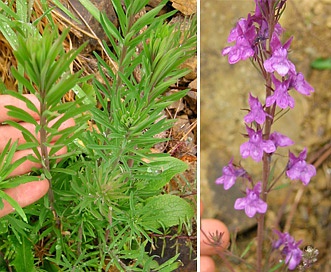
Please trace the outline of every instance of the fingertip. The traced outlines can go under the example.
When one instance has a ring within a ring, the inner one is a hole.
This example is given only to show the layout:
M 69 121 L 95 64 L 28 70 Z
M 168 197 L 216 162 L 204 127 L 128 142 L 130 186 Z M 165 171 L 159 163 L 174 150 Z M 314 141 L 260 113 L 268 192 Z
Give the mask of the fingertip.
M 200 231 L 200 246 L 201 254 L 206 255 L 214 255 L 221 251 L 225 250 L 229 245 L 230 241 L 230 236 L 229 231 L 227 227 L 224 223 L 219 220 L 215 219 L 202 219 L 201 222 L 201 227 L 202 231 Z M 210 237 L 210 235 L 216 235 L 217 232 L 218 234 L 223 233 L 222 236 L 222 243 L 217 247 L 210 245 L 210 241 L 208 241 L 208 237 Z
M 200 256 L 200 272 L 214 272 L 215 270 L 215 263 L 213 259 L 211 257 L 207 256 Z
M 48 180 L 44 179 L 44 180 L 28 182 L 29 183 L 22 184 L 15 188 L 10 188 L 15 191 L 16 191 L 16 198 L 15 200 L 19 203 L 21 207 L 24 207 L 29 205 L 35 202 L 41 198 L 47 193 L 49 188 L 49 184 Z
M 25 207 L 35 202 L 41 198 L 48 192 L 49 186 L 49 182 L 46 180 L 37 180 L 39 181 L 34 181 L 22 184 L 16 187 L 3 190 L 7 194 L 17 202 L 21 207 Z M 4 199 L 3 204 L 4 202 L 4 208 L 0 210 L 0 217 L 2 217 L 14 211 L 13 207 L 6 201 Z

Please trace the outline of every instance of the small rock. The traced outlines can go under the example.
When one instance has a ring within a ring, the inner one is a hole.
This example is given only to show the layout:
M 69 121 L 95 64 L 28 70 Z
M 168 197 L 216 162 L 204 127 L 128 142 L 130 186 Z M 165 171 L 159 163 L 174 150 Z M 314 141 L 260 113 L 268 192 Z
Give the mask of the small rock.
M 176 9 L 183 13 L 185 15 L 191 15 L 195 13 L 196 13 L 197 1 L 195 0 L 173 0 L 170 2 L 173 2 L 172 6 Z
M 197 79 L 193 80 L 191 83 L 190 81 L 189 88 L 197 90 Z M 330 120 L 331 118 L 331 113 L 330 115 Z
M 193 80 L 197 78 L 197 57 L 195 56 L 188 59 L 182 64 L 181 68 L 187 68 L 191 71 L 186 75 L 183 77 L 188 80 Z
M 197 95 L 196 91 L 189 91 L 186 97 L 185 96 L 185 101 L 187 101 L 189 109 L 193 111 L 194 114 L 197 114 Z
M 166 108 L 173 110 L 176 110 L 176 112 L 179 112 L 183 110 L 184 109 L 184 105 L 182 99 L 178 100 L 174 102 Z M 166 93 L 166 97 L 167 96 L 171 95 L 180 91 L 181 90 L 176 89 L 172 89 Z
M 162 1 L 163 0 L 150 0 L 148 4 L 149 6 L 153 7 L 157 7 Z

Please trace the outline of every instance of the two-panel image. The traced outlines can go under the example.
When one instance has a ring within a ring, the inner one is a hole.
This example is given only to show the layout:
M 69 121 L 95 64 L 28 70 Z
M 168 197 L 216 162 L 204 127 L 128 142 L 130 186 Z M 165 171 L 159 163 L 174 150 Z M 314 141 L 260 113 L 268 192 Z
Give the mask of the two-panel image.
M 329 89 L 331 78 L 331 2 L 314 0 L 140 0 L 8 0 L 0 3 L 0 271 L 14 272 L 99 271 L 186 271 L 219 272 L 331 271 L 331 93 Z

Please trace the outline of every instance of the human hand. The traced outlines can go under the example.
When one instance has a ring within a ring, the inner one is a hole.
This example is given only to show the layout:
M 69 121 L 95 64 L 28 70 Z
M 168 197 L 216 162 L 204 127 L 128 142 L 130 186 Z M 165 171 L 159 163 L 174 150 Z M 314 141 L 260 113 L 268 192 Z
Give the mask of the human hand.
M 216 219 L 201 219 L 201 226 L 202 232 L 200 229 L 200 272 L 215 272 L 215 265 L 214 261 L 211 257 L 212 255 L 216 255 L 221 251 L 225 250 L 229 245 L 230 238 L 228 229 L 225 224 L 220 221 Z M 205 235 L 216 233 L 223 233 L 221 247 L 215 247 L 210 245 L 210 243 Z M 203 204 L 204 203 L 200 202 L 200 217 L 203 213 Z
M 26 107 L 25 103 L 9 95 L 0 95 L 0 153 L 1 153 L 10 139 L 12 142 L 17 140 L 19 145 L 25 143 L 22 133 L 18 130 L 8 125 L 1 125 L 4 122 L 8 120 L 19 121 L 10 116 L 7 115 L 8 110 L 4 107 L 8 105 L 13 105 L 24 110 L 32 116 L 38 121 L 38 115 Z M 11 197 L 22 207 L 28 206 L 38 200 L 46 194 L 49 188 L 49 183 L 46 179 L 25 183 L 13 188 L 7 189 L 3 191 Z M 26 174 L 31 171 L 32 168 L 41 168 L 41 164 L 40 164 L 26 160 L 9 175 L 9 177 Z M 4 208 L 0 210 L 0 218 L 14 211 L 11 205 L 7 201 L 3 200 L 4 204 Z M 34 152 L 31 150 L 20 150 L 15 153 L 13 160 L 13 162 Z M 31 94 L 24 95 L 31 101 L 32 101 L 37 108 L 39 108 L 39 103 L 36 97 Z M 74 125 L 74 119 L 70 119 L 61 125 L 60 130 Z M 35 128 L 32 124 L 22 123 L 23 126 L 33 133 L 34 133 Z M 58 155 L 64 154 L 66 152 L 66 148 L 62 148 L 57 154 Z M 53 138 L 52 141 L 56 141 L 57 138 Z

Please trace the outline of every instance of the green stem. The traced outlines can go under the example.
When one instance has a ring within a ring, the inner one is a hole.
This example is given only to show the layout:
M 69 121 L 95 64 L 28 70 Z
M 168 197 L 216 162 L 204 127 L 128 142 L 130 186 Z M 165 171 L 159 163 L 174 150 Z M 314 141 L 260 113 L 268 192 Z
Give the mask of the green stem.
M 47 142 L 47 132 L 45 128 L 47 127 L 47 119 L 45 115 L 46 109 L 47 111 L 47 106 L 45 100 L 45 96 L 46 96 L 45 92 L 40 92 L 41 99 L 40 104 L 40 140 L 41 152 L 42 166 L 46 173 L 50 173 L 50 163 L 48 149 L 45 143 Z M 49 185 L 48 196 L 50 207 L 51 212 L 53 213 L 54 217 L 56 220 L 56 224 L 59 225 L 59 222 L 57 214 L 55 210 L 54 203 L 54 193 L 52 189 L 52 181 L 48 174 L 46 177 L 48 181 Z

